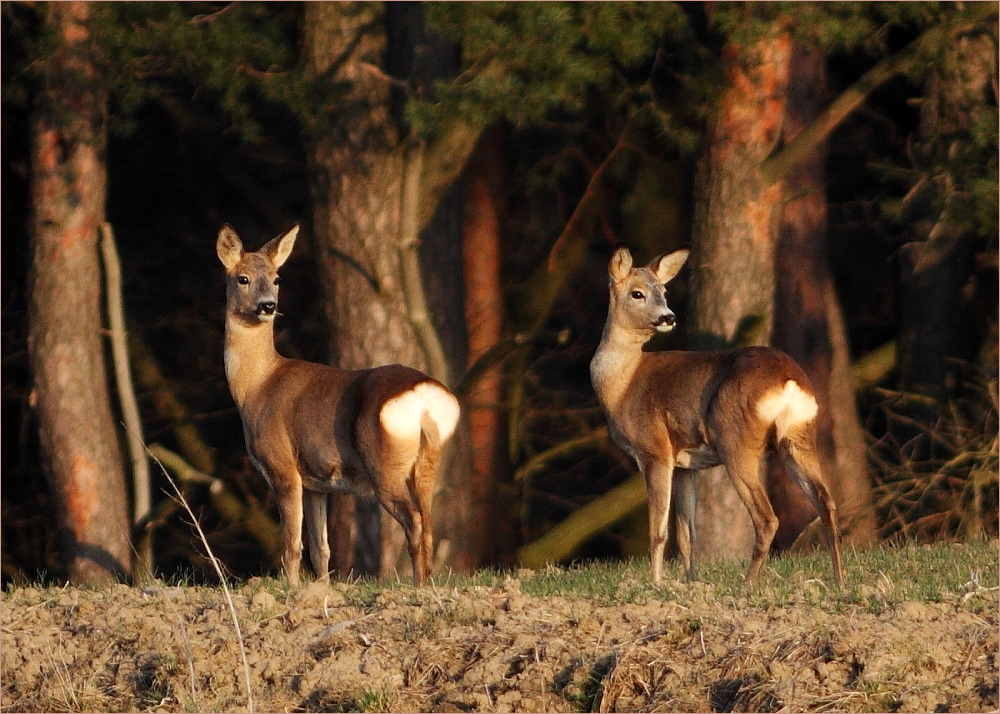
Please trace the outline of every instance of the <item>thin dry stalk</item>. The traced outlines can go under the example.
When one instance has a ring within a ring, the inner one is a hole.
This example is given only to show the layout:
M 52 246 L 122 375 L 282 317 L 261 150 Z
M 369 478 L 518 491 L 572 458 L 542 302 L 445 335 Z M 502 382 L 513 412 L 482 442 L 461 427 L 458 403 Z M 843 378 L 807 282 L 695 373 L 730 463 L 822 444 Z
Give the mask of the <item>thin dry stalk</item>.
M 173 479 L 160 461 L 150 452 L 150 456 L 154 458 L 174 491 L 175 497 L 188 513 L 210 560 L 219 578 L 233 623 L 235 629 L 240 650 L 246 688 L 248 712 L 255 712 L 250 671 L 243 635 L 231 594 L 227 584 L 227 580 L 220 563 L 212 551 L 205 534 L 188 502 Z
M 191 701 L 192 706 L 197 706 L 197 695 L 196 674 L 194 664 L 194 659 L 192 647 L 184 625 L 184 621 L 173 601 L 167 598 L 167 603 L 173 612 L 179 624 L 179 630 L 184 643 L 190 679 Z

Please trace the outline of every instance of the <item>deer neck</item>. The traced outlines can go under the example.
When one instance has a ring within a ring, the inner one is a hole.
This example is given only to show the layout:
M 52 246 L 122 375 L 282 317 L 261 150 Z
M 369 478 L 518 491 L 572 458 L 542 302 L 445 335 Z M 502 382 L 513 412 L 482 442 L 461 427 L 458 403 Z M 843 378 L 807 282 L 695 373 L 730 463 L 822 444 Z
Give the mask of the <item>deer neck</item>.
M 227 378 L 233 398 L 241 412 L 248 401 L 273 373 L 282 359 L 274 347 L 274 326 L 273 321 L 260 322 L 255 325 L 248 325 L 232 315 L 227 315 L 226 324 L 224 359 Z
M 592 383 L 599 400 L 605 409 L 610 412 L 615 411 L 632 381 L 643 357 L 642 346 L 649 339 L 649 335 L 641 334 L 617 326 L 609 319 L 605 326 L 601 341 L 590 365 Z

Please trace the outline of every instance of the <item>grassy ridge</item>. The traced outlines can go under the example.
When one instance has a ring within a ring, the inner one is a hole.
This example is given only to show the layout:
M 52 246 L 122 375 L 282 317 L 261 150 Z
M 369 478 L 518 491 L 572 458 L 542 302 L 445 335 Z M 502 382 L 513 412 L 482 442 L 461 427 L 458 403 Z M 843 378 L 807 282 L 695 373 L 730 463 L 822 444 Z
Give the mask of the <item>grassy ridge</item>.
M 408 578 L 366 579 L 289 588 L 285 579 L 253 578 L 233 586 L 230 606 L 222 590 L 181 581 L 89 589 L 51 586 L 10 588 L 3 593 L 0 634 L 3 711 L 235 711 L 256 707 L 268 711 L 985 711 L 996 709 L 998 545 L 994 539 L 966 543 L 888 546 L 845 552 L 845 588 L 832 587 L 827 553 L 772 558 L 755 588 L 743 590 L 744 562 L 704 564 L 701 583 L 684 583 L 679 565 L 671 562 L 661 587 L 651 585 L 646 561 L 581 563 L 562 568 L 435 576 L 425 588 L 414 588 Z M 244 644 L 251 673 L 247 684 L 239 659 Z M 229 607 L 239 617 L 241 635 L 234 630 Z
M 867 603 L 875 609 L 905 601 L 939 602 L 972 596 L 986 588 L 996 589 L 1000 578 L 997 541 L 982 539 L 960 544 L 945 543 L 884 545 L 858 550 L 849 549 L 844 553 L 845 587 L 839 593 L 832 583 L 830 560 L 825 549 L 809 554 L 793 554 L 769 559 L 756 586 L 744 591 L 745 562 L 739 561 L 715 561 L 700 566 L 700 583 L 684 583 L 681 565 L 671 560 L 666 567 L 664 584 L 658 588 L 649 581 L 647 561 L 596 561 L 575 564 L 566 568 L 553 567 L 516 572 L 523 593 L 539 597 L 553 596 L 595 598 L 608 604 L 640 602 L 647 599 L 683 600 L 693 587 L 719 599 L 739 598 L 748 606 L 779 605 L 785 602 L 799 604 L 803 598 L 824 598 L 847 604 Z M 448 587 L 501 585 L 508 575 L 493 571 L 483 571 L 471 576 L 435 576 L 434 584 Z M 380 588 L 378 581 L 358 581 L 354 586 L 364 590 Z

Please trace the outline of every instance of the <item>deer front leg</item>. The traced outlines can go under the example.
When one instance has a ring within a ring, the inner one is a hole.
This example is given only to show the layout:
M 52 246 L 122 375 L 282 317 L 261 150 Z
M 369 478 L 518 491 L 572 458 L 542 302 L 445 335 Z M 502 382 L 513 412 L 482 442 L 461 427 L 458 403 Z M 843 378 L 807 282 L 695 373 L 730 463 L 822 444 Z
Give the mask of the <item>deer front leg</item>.
M 677 546 L 684 564 L 686 578 L 689 582 L 698 580 L 694 553 L 697 544 L 695 522 L 697 494 L 697 483 L 696 478 L 699 472 L 686 469 L 675 469 L 674 474 L 674 482 L 676 489 L 676 496 L 674 500 Z
M 304 495 L 304 515 L 308 540 L 309 555 L 317 580 L 324 582 L 329 582 L 330 552 L 328 537 L 327 508 L 329 495 L 324 492 L 305 490 Z
M 673 463 L 660 462 L 651 460 L 643 466 L 642 470 L 645 476 L 648 500 L 651 577 L 655 585 L 661 582 L 665 548 L 667 540 L 673 475 Z
M 302 545 L 303 499 L 303 490 L 301 481 L 296 475 L 289 483 L 287 479 L 275 480 L 275 491 L 279 506 L 283 536 L 283 566 L 290 585 L 295 586 L 299 585 L 299 573 L 301 561 Z

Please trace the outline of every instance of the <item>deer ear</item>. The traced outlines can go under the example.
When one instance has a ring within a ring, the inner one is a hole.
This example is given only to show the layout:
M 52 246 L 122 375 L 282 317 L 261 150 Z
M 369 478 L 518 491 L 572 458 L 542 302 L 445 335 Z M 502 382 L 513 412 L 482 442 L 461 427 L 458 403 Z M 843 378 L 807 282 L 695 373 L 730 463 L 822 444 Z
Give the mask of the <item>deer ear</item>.
M 264 254 L 268 256 L 276 268 L 280 267 L 285 263 L 293 248 L 299 229 L 299 225 L 295 225 L 292 229 L 280 236 L 269 241 L 261 250 Z
M 660 283 L 666 284 L 676 276 L 686 261 L 690 252 L 690 248 L 683 248 L 664 255 L 662 255 L 656 258 L 650 263 L 649 267 L 654 273 Z
M 621 246 L 614 253 L 609 264 L 609 274 L 613 282 L 619 282 L 627 276 L 632 267 L 633 263 L 631 255 L 627 247 Z
M 216 246 L 218 257 L 225 267 L 227 271 L 232 270 L 241 259 L 243 255 L 243 246 L 241 241 L 233 228 L 226 223 L 220 230 L 217 240 Z

